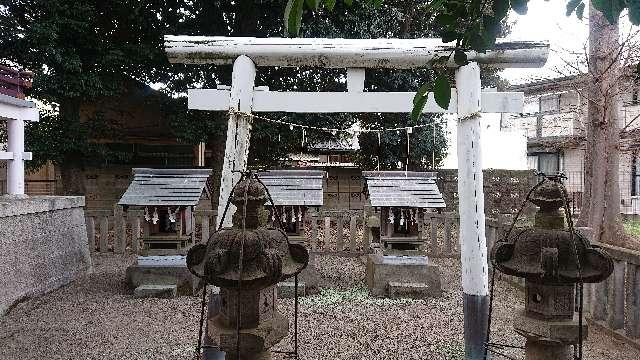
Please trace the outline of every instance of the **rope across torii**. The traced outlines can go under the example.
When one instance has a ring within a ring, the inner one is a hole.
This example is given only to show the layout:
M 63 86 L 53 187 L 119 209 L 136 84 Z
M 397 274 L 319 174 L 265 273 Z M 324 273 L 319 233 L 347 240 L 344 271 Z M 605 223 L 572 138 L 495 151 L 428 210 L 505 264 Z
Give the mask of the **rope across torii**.
M 244 114 L 255 112 L 333 113 L 344 112 L 401 113 L 412 111 L 414 92 L 364 92 L 365 68 L 407 69 L 428 67 L 432 60 L 451 55 L 453 44 L 443 44 L 440 39 L 325 39 L 303 38 L 243 38 L 184 36 L 165 36 L 165 48 L 170 61 L 175 63 L 233 65 L 231 89 L 189 89 L 189 109 L 224 111 L 230 111 L 220 193 L 220 206 L 224 206 L 234 184 L 239 180 L 240 174 L 232 171 L 246 169 L 251 127 L 250 118 Z M 481 92 L 480 64 L 502 67 L 542 67 L 547 60 L 549 48 L 547 43 L 498 41 L 495 48 L 485 53 L 467 52 L 469 64 L 456 69 L 456 89 L 452 90 L 451 102 L 448 109 L 440 108 L 430 93 L 423 113 L 457 113 L 460 119 L 457 132 L 460 233 L 465 325 L 465 350 L 467 359 L 479 359 L 483 357 L 488 309 L 488 274 L 480 132 L 480 113 L 522 113 L 524 98 L 523 93 Z M 347 68 L 347 92 L 277 92 L 255 86 L 256 66 L 300 67 L 305 66 Z M 229 226 L 234 209 L 229 209 L 223 223 Z M 457 67 L 452 59 L 447 65 Z

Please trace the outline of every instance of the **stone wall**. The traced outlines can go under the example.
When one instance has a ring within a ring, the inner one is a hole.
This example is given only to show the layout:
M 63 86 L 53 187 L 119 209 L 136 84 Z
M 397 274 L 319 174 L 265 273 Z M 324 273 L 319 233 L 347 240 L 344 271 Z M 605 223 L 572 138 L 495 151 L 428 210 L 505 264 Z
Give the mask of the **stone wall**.
M 528 192 L 537 182 L 532 170 L 513 170 L 487 169 L 483 171 L 484 181 L 485 209 L 485 214 L 490 217 L 494 217 L 499 214 L 515 214 L 521 206 Z M 438 186 L 443 195 L 446 205 L 446 211 L 453 211 L 457 212 L 458 208 L 457 175 L 457 169 L 442 169 L 438 171 Z M 526 210 L 531 210 L 531 207 Z
M 0 197 L 0 275 L 0 316 L 4 314 L 15 302 L 53 290 L 68 283 L 92 267 L 88 246 L 84 215 L 84 197 L 51 197 L 32 197 L 24 199 L 12 199 Z

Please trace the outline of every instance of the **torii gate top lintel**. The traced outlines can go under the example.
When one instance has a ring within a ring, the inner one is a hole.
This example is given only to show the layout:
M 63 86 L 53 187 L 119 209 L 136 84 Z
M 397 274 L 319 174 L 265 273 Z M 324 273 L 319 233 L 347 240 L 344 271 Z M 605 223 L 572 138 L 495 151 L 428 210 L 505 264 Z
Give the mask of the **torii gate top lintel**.
M 429 67 L 431 61 L 437 58 L 450 56 L 454 48 L 454 43 L 444 43 L 439 39 L 432 38 L 420 39 L 373 39 L 279 38 L 180 36 L 168 35 L 164 37 L 166 53 L 171 63 L 228 65 L 233 63 L 238 56 L 245 55 L 252 59 L 256 66 L 277 66 L 288 67 L 311 66 L 334 68 L 388 68 L 405 69 Z M 468 60 L 495 67 L 514 68 L 542 67 L 545 63 L 549 52 L 549 44 L 545 42 L 497 40 L 495 48 L 482 53 L 467 51 Z M 447 64 L 452 67 L 457 66 L 452 59 Z

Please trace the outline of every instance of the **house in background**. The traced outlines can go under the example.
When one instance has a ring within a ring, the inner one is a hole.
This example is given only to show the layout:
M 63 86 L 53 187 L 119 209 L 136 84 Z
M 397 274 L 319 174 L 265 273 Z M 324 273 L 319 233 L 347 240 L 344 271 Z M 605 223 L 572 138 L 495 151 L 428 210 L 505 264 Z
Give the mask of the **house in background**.
M 586 80 L 582 77 L 570 76 L 513 86 L 510 91 L 521 91 L 525 93 L 525 110 L 523 114 L 506 116 L 501 123 L 501 129 L 519 129 L 525 131 L 527 138 L 527 159 L 528 167 L 547 174 L 562 172 L 568 177 L 565 183 L 572 197 L 574 210 L 580 211 L 584 189 L 584 168 L 585 134 L 584 125 L 587 115 L 587 100 L 580 95 Z M 637 82 L 621 95 L 622 104 L 619 110 L 619 118 L 621 131 L 619 175 L 621 198 L 621 213 L 626 214 L 640 214 L 640 86 Z

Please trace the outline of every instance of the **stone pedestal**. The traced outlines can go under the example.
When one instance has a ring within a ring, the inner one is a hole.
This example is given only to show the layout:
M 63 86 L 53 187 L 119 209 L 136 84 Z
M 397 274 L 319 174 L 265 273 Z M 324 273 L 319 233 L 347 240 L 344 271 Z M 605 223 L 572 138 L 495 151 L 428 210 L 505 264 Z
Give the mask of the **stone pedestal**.
M 366 274 L 368 290 L 372 296 L 388 296 L 417 298 L 438 297 L 442 295 L 440 271 L 437 265 L 431 264 L 426 256 L 391 256 L 376 254 L 370 254 L 367 259 Z
M 220 348 L 226 352 L 226 358 L 232 360 L 238 359 L 247 360 L 262 360 L 271 359 L 268 349 L 288 335 L 288 320 L 276 311 L 277 291 L 275 285 L 259 291 L 239 291 L 222 288 L 220 292 L 221 303 L 220 311 L 208 318 L 208 334 L 214 343 L 219 344 Z M 240 329 L 240 353 L 238 358 L 237 347 L 237 327 L 239 323 Z M 238 307 L 240 311 L 240 317 L 238 317 Z
M 199 280 L 192 275 L 187 268 L 185 256 L 138 256 L 136 263 L 128 267 L 126 271 L 126 276 L 128 285 L 133 288 L 137 288 L 141 286 L 168 285 L 176 285 L 177 295 L 195 295 L 195 289 Z
M 574 313 L 573 318 L 564 320 L 547 320 L 530 316 L 526 312 L 524 308 L 520 308 L 518 311 L 514 321 L 514 327 L 517 333 L 526 338 L 525 349 L 525 360 L 541 360 L 545 359 L 564 360 L 568 360 L 572 359 L 573 351 L 572 345 L 579 343 L 579 331 L 578 314 Z M 583 340 L 587 338 L 588 327 L 585 320 L 582 326 L 582 332 Z

